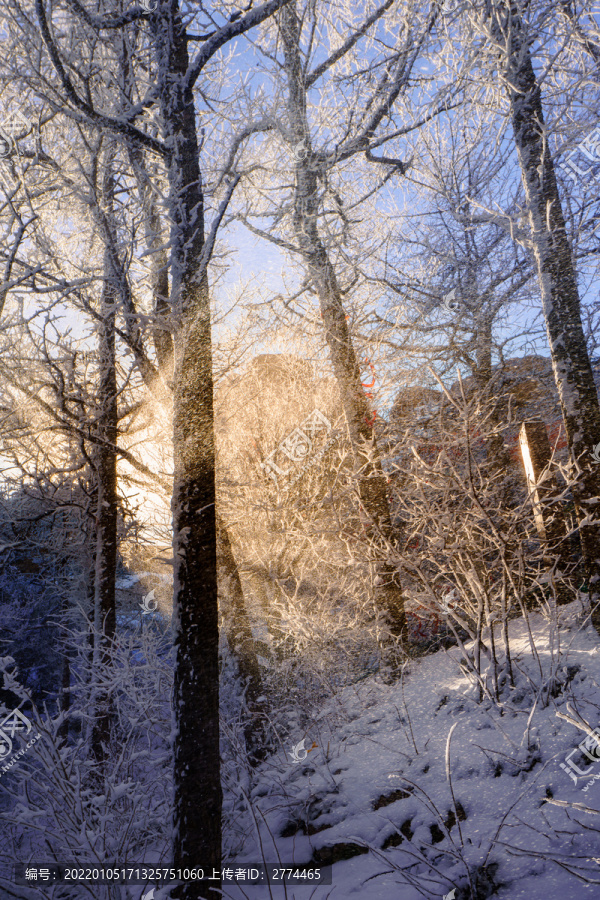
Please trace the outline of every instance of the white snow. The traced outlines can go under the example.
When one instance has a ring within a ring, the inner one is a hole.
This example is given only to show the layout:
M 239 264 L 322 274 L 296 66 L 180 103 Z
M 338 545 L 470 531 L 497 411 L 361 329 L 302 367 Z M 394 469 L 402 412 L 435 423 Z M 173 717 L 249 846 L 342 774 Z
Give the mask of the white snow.
M 576 787 L 559 765 L 586 735 L 555 713 L 576 709 L 594 729 L 600 722 L 600 655 L 597 634 L 588 627 L 582 630 L 580 602 L 560 609 L 562 653 L 558 661 L 547 623 L 539 614 L 530 619 L 543 676 L 531 650 L 526 623 L 520 618 L 509 625 L 516 683 L 499 704 L 481 701 L 459 667 L 459 650 L 442 651 L 412 663 L 404 679 L 404 698 L 400 684 L 386 685 L 376 676 L 343 691 L 322 709 L 307 733 L 306 747 L 318 745 L 300 765 L 292 763 L 289 753 L 304 735 L 292 735 L 280 752 L 262 764 L 252 798 L 266 862 L 297 866 L 308 864 L 317 849 L 342 843 L 364 845 L 369 852 L 333 864 L 332 886 L 287 887 L 287 898 L 339 899 L 357 897 L 373 900 L 416 900 L 420 897 L 443 897 L 455 886 L 459 900 L 479 865 L 496 864 L 499 900 L 559 900 L 600 897 L 600 867 L 597 862 L 600 817 L 549 804 L 548 798 L 600 808 L 600 784 L 592 782 L 586 794 L 582 789 L 600 769 L 600 760 L 589 777 L 579 779 Z M 226 795 L 226 808 L 234 806 L 248 834 L 244 847 L 227 865 L 255 864 L 263 859 L 256 843 L 256 831 L 248 812 Z M 284 898 L 282 887 L 260 887 L 223 885 L 226 898 Z M 452 789 L 467 818 L 458 827 L 446 819 L 454 806 L 445 766 L 447 737 L 455 723 L 449 754 Z M 280 836 L 286 825 L 308 819 L 316 833 Z M 549 696 L 541 690 L 552 674 L 571 683 Z M 381 849 L 387 838 L 397 833 L 410 822 L 410 831 L 399 846 Z M 558 863 L 585 874 L 592 884 L 585 884 Z M 384 795 L 389 802 L 374 810 L 375 801 Z M 440 829 L 433 843 L 430 825 Z

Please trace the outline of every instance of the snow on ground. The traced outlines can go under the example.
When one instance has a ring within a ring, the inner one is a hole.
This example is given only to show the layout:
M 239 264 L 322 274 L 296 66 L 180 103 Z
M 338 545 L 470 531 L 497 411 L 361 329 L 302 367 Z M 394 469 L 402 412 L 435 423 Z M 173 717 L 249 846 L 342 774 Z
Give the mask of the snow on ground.
M 507 691 L 501 705 L 477 699 L 477 689 L 464 676 L 457 647 L 412 662 L 402 682 L 387 686 L 376 676 L 344 690 L 326 704 L 307 733 L 305 750 L 317 744 L 302 763 L 294 763 L 290 752 L 303 734 L 261 765 L 252 795 L 253 817 L 241 805 L 226 797 L 229 814 L 241 816 L 248 837 L 242 854 L 236 852 L 231 864 L 237 866 L 264 861 L 295 867 L 333 859 L 331 886 L 279 887 L 223 886 L 226 898 L 334 900 L 412 900 L 442 897 L 456 887 L 456 899 L 493 896 L 506 900 L 566 900 L 570 898 L 600 898 L 600 865 L 592 857 L 600 857 L 600 817 L 550 804 L 547 799 L 583 803 L 600 810 L 600 780 L 583 791 L 593 774 L 600 774 L 600 760 L 594 764 L 577 753 L 571 759 L 589 774 L 575 785 L 559 765 L 586 735 L 556 713 L 580 713 L 594 729 L 600 722 L 600 654 L 597 636 L 589 626 L 581 630 L 581 606 L 577 602 L 561 610 L 560 659 L 543 616 L 531 615 L 530 622 L 539 661 L 533 656 L 527 626 L 523 618 L 510 622 L 510 639 L 516 687 Z M 594 883 L 584 884 L 571 873 L 575 867 Z M 446 769 L 447 742 L 453 726 L 449 752 L 450 785 Z M 550 675 L 554 673 L 554 691 L 548 691 Z M 262 853 L 255 842 L 259 829 Z

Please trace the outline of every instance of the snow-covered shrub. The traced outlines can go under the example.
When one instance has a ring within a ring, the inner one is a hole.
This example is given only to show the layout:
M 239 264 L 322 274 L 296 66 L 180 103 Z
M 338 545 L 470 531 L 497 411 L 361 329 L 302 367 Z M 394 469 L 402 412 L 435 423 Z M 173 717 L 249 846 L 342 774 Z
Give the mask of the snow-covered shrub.
M 95 687 L 108 691 L 111 698 L 113 715 L 111 738 L 103 768 L 98 767 L 90 746 L 94 707 L 90 679 L 87 629 L 72 633 L 70 650 L 75 656 L 72 667 L 75 683 L 68 712 L 50 716 L 46 709 L 33 707 L 33 723 L 42 736 L 10 772 L 0 777 L 0 793 L 4 794 L 2 831 L 6 838 L 0 851 L 0 885 L 10 883 L 12 859 L 52 860 L 80 865 L 136 860 L 167 864 L 170 855 L 171 787 L 171 744 L 172 636 L 169 626 L 157 622 L 138 621 L 118 629 L 107 667 L 94 671 Z M 117 896 L 110 887 L 92 885 L 89 895 L 104 900 Z M 51 897 L 75 896 L 56 886 Z M 64 734 L 66 722 L 78 723 L 81 727 Z M 39 897 L 32 888 L 31 897 Z
M 403 575 L 403 583 L 410 606 L 443 619 L 461 650 L 466 674 L 479 686 L 480 694 L 499 700 L 514 680 L 507 625 L 510 618 L 521 614 L 526 618 L 534 594 L 547 614 L 551 633 L 556 635 L 557 586 L 552 568 L 546 560 L 553 554 L 540 544 L 524 479 L 517 470 L 508 472 L 502 465 L 501 440 L 503 428 L 495 422 L 492 408 L 476 396 L 470 399 L 446 396 L 454 414 L 451 429 L 441 410 L 431 420 L 429 433 L 435 432 L 435 446 L 408 428 L 389 454 L 395 514 L 403 538 L 389 552 Z M 576 597 L 574 586 L 564 581 L 561 587 Z
M 63 663 L 60 642 L 65 611 L 85 595 L 86 560 L 85 531 L 81 526 L 79 510 L 68 507 L 65 496 L 58 490 L 50 499 L 41 492 L 14 490 L 0 495 L 0 652 L 11 654 L 16 661 L 21 681 L 31 692 L 35 703 L 52 703 L 56 701 Z

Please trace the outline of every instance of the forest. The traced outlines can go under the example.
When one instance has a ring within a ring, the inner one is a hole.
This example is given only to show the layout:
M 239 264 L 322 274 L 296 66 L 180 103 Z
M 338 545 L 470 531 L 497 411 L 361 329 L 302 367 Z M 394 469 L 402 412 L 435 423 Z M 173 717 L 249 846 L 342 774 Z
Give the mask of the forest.
M 600 325 L 600 6 L 577 0 L 3 0 L 0 17 L 0 900 L 564 900 L 600 897 Z

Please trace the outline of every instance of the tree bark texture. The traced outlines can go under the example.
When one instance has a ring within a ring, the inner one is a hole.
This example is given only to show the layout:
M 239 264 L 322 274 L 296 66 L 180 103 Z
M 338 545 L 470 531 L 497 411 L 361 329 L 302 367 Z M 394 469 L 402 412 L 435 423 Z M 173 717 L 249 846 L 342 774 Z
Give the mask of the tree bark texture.
M 200 864 L 209 870 L 221 868 L 221 816 L 222 798 L 219 743 L 219 716 L 218 623 L 212 358 L 208 285 L 205 270 L 201 270 L 204 229 L 203 191 L 200 173 L 193 92 L 185 77 L 189 67 L 187 41 L 181 17 L 174 4 L 169 23 L 171 31 L 158 27 L 155 36 L 158 55 L 159 91 L 166 143 L 170 148 L 169 173 L 172 228 L 172 311 L 176 320 L 174 375 L 174 484 L 172 501 L 173 521 L 175 666 L 173 704 L 174 730 L 174 818 L 173 861 L 176 868 Z M 173 895 L 181 900 L 196 900 L 198 889 L 188 883 L 176 889 Z M 219 896 L 213 889 L 206 896 Z

